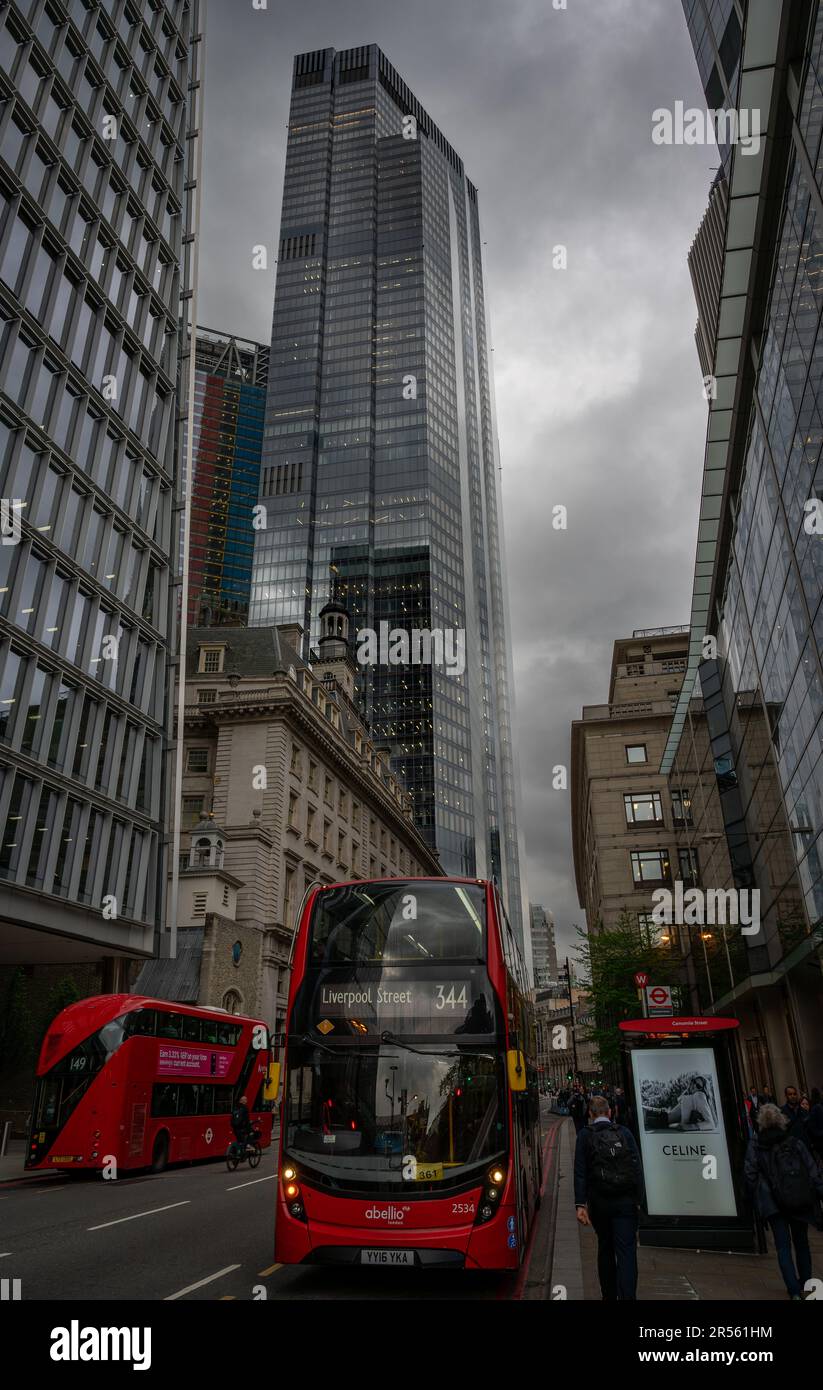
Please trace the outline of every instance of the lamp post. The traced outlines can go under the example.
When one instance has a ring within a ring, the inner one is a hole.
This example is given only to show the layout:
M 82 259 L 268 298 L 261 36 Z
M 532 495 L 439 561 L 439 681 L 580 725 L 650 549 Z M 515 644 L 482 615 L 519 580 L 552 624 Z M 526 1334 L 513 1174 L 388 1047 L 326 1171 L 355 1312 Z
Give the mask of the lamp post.
M 565 968 L 567 980 L 569 1007 L 574 1069 L 575 1079 L 578 1077 L 578 1062 L 576 1042 L 575 1026 L 570 964 L 567 955 Z

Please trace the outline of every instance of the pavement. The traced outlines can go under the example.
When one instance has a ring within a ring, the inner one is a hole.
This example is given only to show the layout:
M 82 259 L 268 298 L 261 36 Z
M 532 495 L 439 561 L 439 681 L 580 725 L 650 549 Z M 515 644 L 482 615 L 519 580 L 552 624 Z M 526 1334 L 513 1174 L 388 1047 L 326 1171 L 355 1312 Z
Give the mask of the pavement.
M 642 1301 L 708 1301 L 717 1300 L 746 1302 L 787 1301 L 787 1296 L 769 1234 L 767 1255 L 675 1249 L 641 1246 L 638 1250 L 638 1298 Z M 598 1302 L 601 1298 L 596 1267 L 597 1241 L 593 1231 L 580 1225 L 576 1220 L 573 1197 L 573 1157 L 575 1137 L 573 1121 L 563 1119 L 563 1135 L 559 1142 L 558 1203 L 551 1283 L 553 1290 L 562 1285 L 567 1291 L 564 1297 Z M 823 1278 L 823 1233 L 810 1229 L 814 1276 Z

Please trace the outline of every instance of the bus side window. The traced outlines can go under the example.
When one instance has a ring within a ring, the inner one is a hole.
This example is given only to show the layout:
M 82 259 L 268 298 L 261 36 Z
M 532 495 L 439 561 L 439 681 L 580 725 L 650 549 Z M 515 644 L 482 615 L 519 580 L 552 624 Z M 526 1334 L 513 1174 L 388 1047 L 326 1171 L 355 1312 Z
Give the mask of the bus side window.
M 216 1021 L 203 1019 L 202 1021 L 201 1038 L 202 1042 L 209 1044 L 216 1044 L 218 1041 L 218 1026 Z
M 198 1017 L 182 1015 L 182 1036 L 184 1040 L 198 1042 L 202 1039 L 200 1037 L 201 1031 L 201 1021 Z
M 180 1015 L 168 1013 L 160 1011 L 158 1018 L 157 1036 L 168 1038 L 179 1038 L 181 1034 L 181 1024 L 182 1020 Z
M 175 1084 L 160 1083 L 153 1086 L 152 1099 L 152 1115 L 161 1117 L 174 1116 L 177 1112 L 177 1096 L 178 1088 Z
M 200 1084 L 195 1086 L 195 1090 L 197 1098 L 197 1115 L 211 1115 L 215 1113 L 214 1104 L 214 1086 L 205 1084 Z
M 230 1113 L 233 1107 L 233 1094 L 231 1086 L 221 1085 L 214 1085 L 214 1114 L 226 1114 Z
M 195 1085 L 191 1084 L 180 1084 L 178 1088 L 178 1096 L 177 1115 L 195 1115 L 197 1103 L 196 1089 Z

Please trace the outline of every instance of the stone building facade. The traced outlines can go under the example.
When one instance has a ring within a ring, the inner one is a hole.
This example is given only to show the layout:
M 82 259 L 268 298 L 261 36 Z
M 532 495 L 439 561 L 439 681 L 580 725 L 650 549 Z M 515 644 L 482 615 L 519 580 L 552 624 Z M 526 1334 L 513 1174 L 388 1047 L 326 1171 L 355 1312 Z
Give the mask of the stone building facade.
M 149 962 L 132 987 L 145 993 L 212 1004 L 263 1017 L 274 1028 L 282 1027 L 287 999 L 290 949 L 303 895 L 312 884 L 382 877 L 440 876 L 439 860 L 413 825 L 411 800 L 389 769 L 387 750 L 376 747 L 353 702 L 355 669 L 348 642 L 348 614 L 333 601 L 323 610 L 319 650 L 310 663 L 299 657 L 302 633 L 296 625 L 265 628 L 194 628 L 189 631 L 187 654 L 181 857 L 169 890 L 179 934 L 177 960 Z
M 614 644 L 608 704 L 583 707 L 583 718 L 572 724 L 571 804 L 573 845 L 578 896 L 590 932 L 615 926 L 624 912 L 638 919 L 638 925 L 650 925 L 654 891 L 682 879 L 684 887 L 723 884 L 729 873 L 728 849 L 720 810 L 712 796 L 715 778 L 702 764 L 694 767 L 691 781 L 685 779 L 680 768 L 669 777 L 659 771 L 686 665 L 688 628 L 642 630 Z M 694 701 L 693 719 L 698 739 L 707 740 L 701 702 Z M 678 949 L 677 934 L 662 927 L 657 937 L 661 948 Z M 696 807 L 700 808 L 700 831 L 694 826 Z

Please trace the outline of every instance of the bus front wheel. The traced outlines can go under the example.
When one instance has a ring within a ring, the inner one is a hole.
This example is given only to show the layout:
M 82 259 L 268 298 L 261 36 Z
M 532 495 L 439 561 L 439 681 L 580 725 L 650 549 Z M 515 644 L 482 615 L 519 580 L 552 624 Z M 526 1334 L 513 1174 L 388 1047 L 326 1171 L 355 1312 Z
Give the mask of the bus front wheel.
M 168 1136 L 164 1133 L 157 1135 L 154 1143 L 151 1167 L 152 1172 L 157 1173 L 162 1173 L 167 1166 L 169 1149 Z

